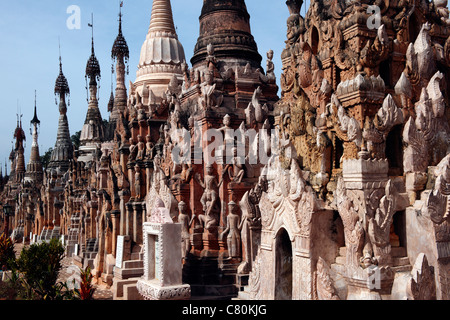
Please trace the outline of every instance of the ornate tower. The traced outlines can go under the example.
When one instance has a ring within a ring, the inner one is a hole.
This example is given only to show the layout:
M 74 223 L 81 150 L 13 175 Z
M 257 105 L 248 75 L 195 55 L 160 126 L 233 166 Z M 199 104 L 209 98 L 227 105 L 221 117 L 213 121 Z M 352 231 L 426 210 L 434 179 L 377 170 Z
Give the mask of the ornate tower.
M 185 56 L 183 47 L 179 41 L 174 25 L 170 0 L 154 0 L 152 10 L 150 25 L 146 39 L 142 47 L 138 69 L 134 86 L 139 91 L 144 92 L 144 104 L 147 97 L 146 90 L 151 91 L 156 98 L 159 99 L 167 89 L 169 83 L 172 79 L 174 75 L 180 80 L 182 79 L 182 70 L 181 65 L 185 60 Z
M 250 63 L 252 67 L 259 68 L 262 59 L 257 50 L 257 45 L 251 33 L 250 22 L 250 18 L 244 0 L 204 0 L 203 6 L 200 18 L 200 35 L 197 42 L 194 55 L 190 62 L 195 67 L 208 56 L 207 46 L 211 44 L 214 47 L 216 59 L 227 62 L 231 61 L 243 65 Z
M 36 92 L 35 93 L 35 99 L 34 116 L 30 123 L 32 128 L 31 127 L 33 141 L 32 143 L 30 160 L 27 166 L 27 171 L 25 175 L 25 181 L 29 181 L 33 182 L 37 184 L 41 184 L 43 180 L 43 170 L 42 163 L 40 159 L 38 140 L 38 128 L 40 125 L 40 121 L 37 116 Z
M 128 63 L 129 55 L 129 49 L 126 41 L 122 33 L 122 13 L 120 9 L 119 18 L 119 29 L 117 38 L 116 38 L 112 48 L 111 55 L 112 59 L 117 62 L 116 67 L 116 82 L 115 99 L 112 93 L 110 101 L 113 101 L 113 106 L 111 110 L 110 120 L 114 120 L 118 119 L 118 112 L 122 111 L 126 108 L 127 102 L 127 92 L 125 84 L 125 64 Z
M 16 141 L 15 146 L 15 157 L 16 161 L 15 166 L 15 176 L 14 181 L 17 183 L 21 183 L 24 177 L 25 172 L 25 168 L 24 149 L 23 143 L 26 139 L 25 133 L 22 128 L 22 121 L 21 119 L 22 115 L 18 115 L 17 126 L 14 133 L 14 137 Z
M 51 157 L 48 168 L 53 169 L 59 168 L 61 172 L 66 172 L 69 168 L 71 160 L 73 156 L 73 147 L 70 135 L 69 126 L 67 116 L 67 112 L 66 97 L 70 95 L 70 91 L 67 80 L 62 71 L 62 66 L 61 55 L 60 58 L 60 72 L 55 84 L 55 95 L 59 95 L 59 109 L 60 115 L 56 142 Z
M 78 158 L 79 161 L 90 161 L 98 146 L 102 141 L 104 137 L 104 129 L 101 114 L 98 105 L 98 82 L 101 78 L 101 72 L 99 62 L 95 55 L 94 47 L 93 26 L 93 22 L 88 26 L 92 26 L 92 38 L 91 55 L 87 63 L 85 75 L 86 82 L 89 82 L 89 100 L 88 109 L 85 122 L 81 132 L 80 141 L 79 157 Z

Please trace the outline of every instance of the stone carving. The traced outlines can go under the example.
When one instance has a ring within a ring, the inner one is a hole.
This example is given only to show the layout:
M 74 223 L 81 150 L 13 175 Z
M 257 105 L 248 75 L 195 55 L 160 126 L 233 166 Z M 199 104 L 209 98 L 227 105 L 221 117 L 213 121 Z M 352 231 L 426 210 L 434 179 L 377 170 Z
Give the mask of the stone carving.
M 423 24 L 419 34 L 414 44 L 414 51 L 417 58 L 418 72 L 422 81 L 425 80 L 429 80 L 435 71 L 435 60 L 429 58 L 433 55 L 431 42 L 431 38 L 429 33 L 431 29 L 431 26 L 428 22 Z
M 139 292 L 144 298 L 146 300 L 186 300 L 190 299 L 191 295 L 191 290 L 190 286 L 186 287 L 161 287 L 159 288 L 146 285 L 142 282 L 137 282 L 137 288 Z
M 436 287 L 434 271 L 433 267 L 429 266 L 428 261 L 425 254 L 421 253 L 417 258 L 412 271 L 411 270 L 412 277 L 409 281 L 407 287 L 407 296 L 409 300 L 436 300 Z
M 140 168 L 137 164 L 135 167 L 135 175 L 134 180 L 135 178 L 135 185 L 134 183 L 135 189 L 135 198 L 138 200 L 140 200 L 142 196 L 141 194 L 142 178 L 140 170 Z
M 132 161 L 136 160 L 137 155 L 138 151 L 137 147 L 132 138 L 130 138 L 129 141 L 130 146 L 129 148 L 130 152 L 129 157 L 129 161 Z
M 202 214 L 198 217 L 202 224 L 205 230 L 212 231 L 218 226 L 219 220 L 218 222 L 221 207 L 220 202 L 219 194 L 218 192 L 219 184 L 216 177 L 213 173 L 213 169 L 212 165 L 207 165 L 205 174 L 204 181 L 201 181 L 201 176 L 197 173 L 195 177 L 197 181 L 204 190 L 203 194 L 200 201 L 203 206 L 203 210 L 204 214 Z
M 411 116 L 404 127 L 403 138 L 407 145 L 404 154 L 404 163 L 403 163 L 405 172 L 423 172 L 426 170 L 428 163 L 428 151 L 427 144 L 423 142 L 424 137 L 417 127 L 416 123 L 420 118 L 418 117 L 415 121 Z
M 261 223 L 261 215 L 259 205 L 263 192 L 267 192 L 267 179 L 265 175 L 261 175 L 257 185 L 251 190 L 246 192 L 239 203 L 242 214 L 241 226 L 240 226 L 243 245 L 243 252 L 242 257 L 243 261 L 238 269 L 238 273 L 248 273 L 252 268 L 252 263 L 254 259 L 254 248 L 259 242 Z
M 180 201 L 178 205 L 179 212 L 178 219 L 178 223 L 180 223 L 182 227 L 181 235 L 182 239 L 182 257 L 184 258 L 190 250 L 190 232 L 189 234 L 190 225 L 192 224 L 192 220 L 189 216 L 187 210 L 187 205 L 184 201 Z
M 147 220 L 148 222 L 161 224 L 168 223 L 173 223 L 169 210 L 165 207 L 164 203 L 161 199 L 157 199 L 155 206 L 150 212 L 150 215 L 147 216 Z
M 249 277 L 250 297 L 253 300 L 261 300 L 262 293 L 261 290 L 261 272 L 262 272 L 261 268 L 264 267 L 260 264 L 262 264 L 260 252 L 259 251 L 253 264 L 252 270 L 250 273 Z
M 315 293 L 314 298 L 316 300 L 340 300 L 336 293 L 330 274 L 330 268 L 326 262 L 323 258 L 319 257 L 317 262 L 316 269 L 314 277 L 314 284 L 315 288 L 314 293 Z
M 154 208 L 157 201 L 161 200 L 164 204 L 164 207 L 168 209 L 172 218 L 178 216 L 178 204 L 170 189 L 167 184 L 166 178 L 164 173 L 160 167 L 159 160 L 160 162 L 160 157 L 157 155 L 155 158 L 154 169 L 150 191 L 147 194 L 145 200 L 146 204 L 147 212 L 150 212 L 152 208 Z
M 283 221 L 287 224 L 289 229 L 305 237 L 310 236 L 312 214 L 317 210 L 316 197 L 311 187 L 306 184 L 302 176 L 302 173 L 298 165 L 297 160 L 292 159 L 290 169 L 288 170 L 283 169 L 278 159 L 271 159 L 267 168 L 267 175 L 269 186 L 267 193 L 263 193 L 260 203 L 261 221 L 264 228 L 269 228 L 273 220 L 277 216 L 283 216 L 283 212 L 290 212 L 284 216 Z
M 275 68 L 275 66 L 272 60 L 273 60 L 274 54 L 273 50 L 269 50 L 267 53 L 267 60 L 266 75 L 268 80 L 266 81 L 270 82 L 274 82 L 273 83 L 276 81 L 276 77 L 274 72 Z
M 232 163 L 226 166 L 224 170 L 224 174 L 228 172 L 230 180 L 236 183 L 241 183 L 247 171 L 245 161 L 240 157 L 238 157 L 237 151 L 237 147 L 233 147 L 232 150 L 233 154 Z
M 241 233 L 240 229 L 242 225 L 240 217 L 237 212 L 238 206 L 235 202 L 232 201 L 228 203 L 228 209 L 229 213 L 227 217 L 227 221 L 226 228 L 220 235 L 219 240 L 223 240 L 223 239 L 227 234 L 227 240 L 228 253 L 231 258 L 239 258 L 241 255 L 241 237 L 240 233 Z
M 448 232 L 450 224 L 450 154 L 448 154 L 439 164 L 435 173 L 436 177 L 435 186 L 433 190 L 426 196 L 424 205 L 422 209 L 424 215 L 430 218 L 434 225 L 436 240 L 443 243 L 449 242 L 450 238 Z M 448 253 L 445 249 L 438 252 L 439 257 L 444 257 L 448 256 Z
M 346 266 L 353 268 L 358 267 L 362 256 L 361 252 L 364 244 L 364 237 L 365 235 L 364 230 L 359 218 L 359 209 L 348 196 L 345 187 L 343 178 L 339 178 L 336 191 L 336 205 L 344 226 L 346 248 Z
M 379 207 L 376 211 L 375 217 L 369 217 L 368 226 L 368 234 L 374 253 L 374 259 L 375 263 L 381 266 L 390 265 L 391 263 L 391 257 L 390 253 L 391 249 L 390 240 L 390 234 L 391 226 L 396 208 L 396 203 L 398 196 L 398 194 L 391 180 L 390 179 L 385 188 L 385 195 L 381 198 Z
M 362 130 L 359 122 L 353 117 L 349 117 L 343 107 L 338 100 L 337 96 L 333 95 L 331 98 L 332 102 L 337 108 L 337 123 L 339 126 L 340 131 L 346 135 L 349 142 L 355 142 L 356 150 L 360 150 L 362 143 Z M 352 154 L 346 155 L 345 152 L 342 160 L 346 158 L 351 158 L 355 156 Z M 341 161 L 341 159 L 338 160 Z
M 254 108 L 255 112 L 255 118 L 256 122 L 261 124 L 265 121 L 268 111 L 269 111 L 267 105 L 261 105 L 260 100 L 260 99 L 262 92 L 261 87 L 258 87 L 255 91 L 252 97 L 252 102 L 251 102 Z
M 371 40 L 367 41 L 366 46 L 362 49 L 360 61 L 361 65 L 365 67 L 372 68 L 376 67 L 389 56 L 389 39 L 386 32 L 386 28 L 384 24 L 378 28 L 377 37 L 373 41 Z
M 444 133 L 439 130 L 439 120 L 443 115 L 443 111 L 445 106 L 439 84 L 443 76 L 439 71 L 431 79 L 427 87 L 421 90 L 420 99 L 415 106 L 416 120 L 410 118 L 404 128 L 403 137 L 407 145 L 404 156 L 404 166 L 405 172 L 418 173 L 424 173 L 429 163 L 438 161 L 442 152 L 447 153 L 447 147 L 443 147 L 439 141 L 445 140 Z

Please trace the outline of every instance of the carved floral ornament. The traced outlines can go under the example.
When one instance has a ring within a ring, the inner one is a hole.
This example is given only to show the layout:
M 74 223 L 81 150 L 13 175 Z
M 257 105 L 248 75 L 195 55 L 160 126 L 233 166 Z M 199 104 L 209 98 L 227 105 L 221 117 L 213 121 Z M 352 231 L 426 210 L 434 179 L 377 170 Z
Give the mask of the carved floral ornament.
M 283 223 L 292 237 L 296 234 L 306 237 L 310 237 L 312 214 L 318 209 L 317 200 L 314 192 L 310 186 L 306 183 L 302 176 L 302 172 L 296 160 L 291 160 L 291 168 L 288 170 L 282 168 L 280 162 L 279 157 L 273 157 L 267 166 L 268 192 L 263 194 L 259 205 L 261 212 L 261 220 L 263 229 L 270 230 L 278 229 Z

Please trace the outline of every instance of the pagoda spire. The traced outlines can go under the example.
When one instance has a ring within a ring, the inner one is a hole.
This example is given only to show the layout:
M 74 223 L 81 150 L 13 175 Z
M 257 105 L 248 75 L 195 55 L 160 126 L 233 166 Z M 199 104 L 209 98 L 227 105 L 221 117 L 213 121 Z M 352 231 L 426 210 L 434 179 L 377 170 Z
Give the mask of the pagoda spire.
M 25 181 L 31 181 L 38 184 L 42 183 L 43 179 L 43 172 L 42 163 L 40 159 L 39 149 L 38 142 L 38 128 L 40 125 L 40 121 L 37 116 L 37 94 L 35 90 L 35 95 L 34 116 L 30 123 L 33 128 L 29 130 L 32 131 L 32 137 L 33 139 L 30 158 L 25 175 Z
M 95 92 L 95 96 L 92 96 L 93 91 L 92 93 L 91 87 L 95 87 L 97 89 L 97 81 L 99 81 L 101 77 L 101 73 L 100 66 L 98 60 L 95 55 L 94 42 L 94 24 L 93 15 L 92 13 L 91 20 L 92 18 L 91 22 L 87 25 L 92 28 L 91 47 L 91 55 L 87 62 L 85 76 L 87 81 L 88 78 L 89 80 L 89 86 L 91 95 L 90 96 L 91 101 L 93 100 L 91 99 L 96 99 L 97 90 L 96 89 Z
M 87 63 L 85 77 L 87 82 L 89 81 L 89 100 L 87 113 L 80 137 L 80 146 L 78 156 L 78 161 L 90 161 L 93 159 L 93 155 L 96 151 L 98 143 L 101 143 L 104 137 L 104 130 L 102 116 L 98 104 L 98 82 L 101 78 L 101 69 L 98 60 L 95 55 L 94 42 L 94 26 L 93 13 L 92 16 L 92 21 L 88 26 L 92 28 L 91 55 Z
M 152 8 L 151 21 L 149 28 L 149 34 L 160 32 L 161 33 L 166 33 L 173 36 L 177 38 L 177 36 L 174 24 L 172 10 L 170 0 L 154 0 Z
M 113 97 L 113 93 L 111 92 L 110 102 L 114 98 L 114 103 L 111 111 L 110 120 L 116 121 L 119 117 L 119 112 L 124 111 L 127 105 L 127 90 L 125 85 L 125 81 L 126 65 L 128 63 L 129 55 L 129 49 L 126 41 L 123 35 L 122 30 L 122 12 L 123 2 L 120 3 L 119 20 L 119 25 L 118 34 L 114 42 L 111 52 L 111 56 L 113 60 L 113 63 L 116 62 L 116 82 L 115 97 Z
M 17 114 L 17 126 L 14 132 L 14 137 L 16 142 L 14 152 L 15 150 L 15 157 L 16 161 L 15 166 L 15 182 L 19 183 L 23 180 L 25 171 L 24 147 L 24 142 L 26 138 L 24 131 L 22 127 L 22 114 Z
M 66 78 L 63 74 L 61 52 L 59 56 L 60 71 L 55 84 L 55 90 L 54 88 L 55 95 L 59 96 L 59 110 L 60 114 L 56 141 L 48 167 L 52 169 L 58 169 L 59 167 L 61 173 L 65 173 L 69 168 L 71 160 L 73 156 L 73 146 L 72 144 L 67 116 L 67 110 L 66 99 L 70 94 L 69 86 Z

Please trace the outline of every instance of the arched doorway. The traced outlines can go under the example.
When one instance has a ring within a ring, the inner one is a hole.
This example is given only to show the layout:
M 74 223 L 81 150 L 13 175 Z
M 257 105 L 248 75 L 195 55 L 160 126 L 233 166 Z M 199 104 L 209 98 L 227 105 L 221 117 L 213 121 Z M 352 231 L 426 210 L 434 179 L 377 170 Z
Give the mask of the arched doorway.
M 293 278 L 292 267 L 293 263 L 292 248 L 292 243 L 288 234 L 285 229 L 281 229 L 278 234 L 276 240 L 275 262 L 276 266 L 275 271 L 275 300 L 292 300 L 292 288 L 293 290 L 292 282 Z

